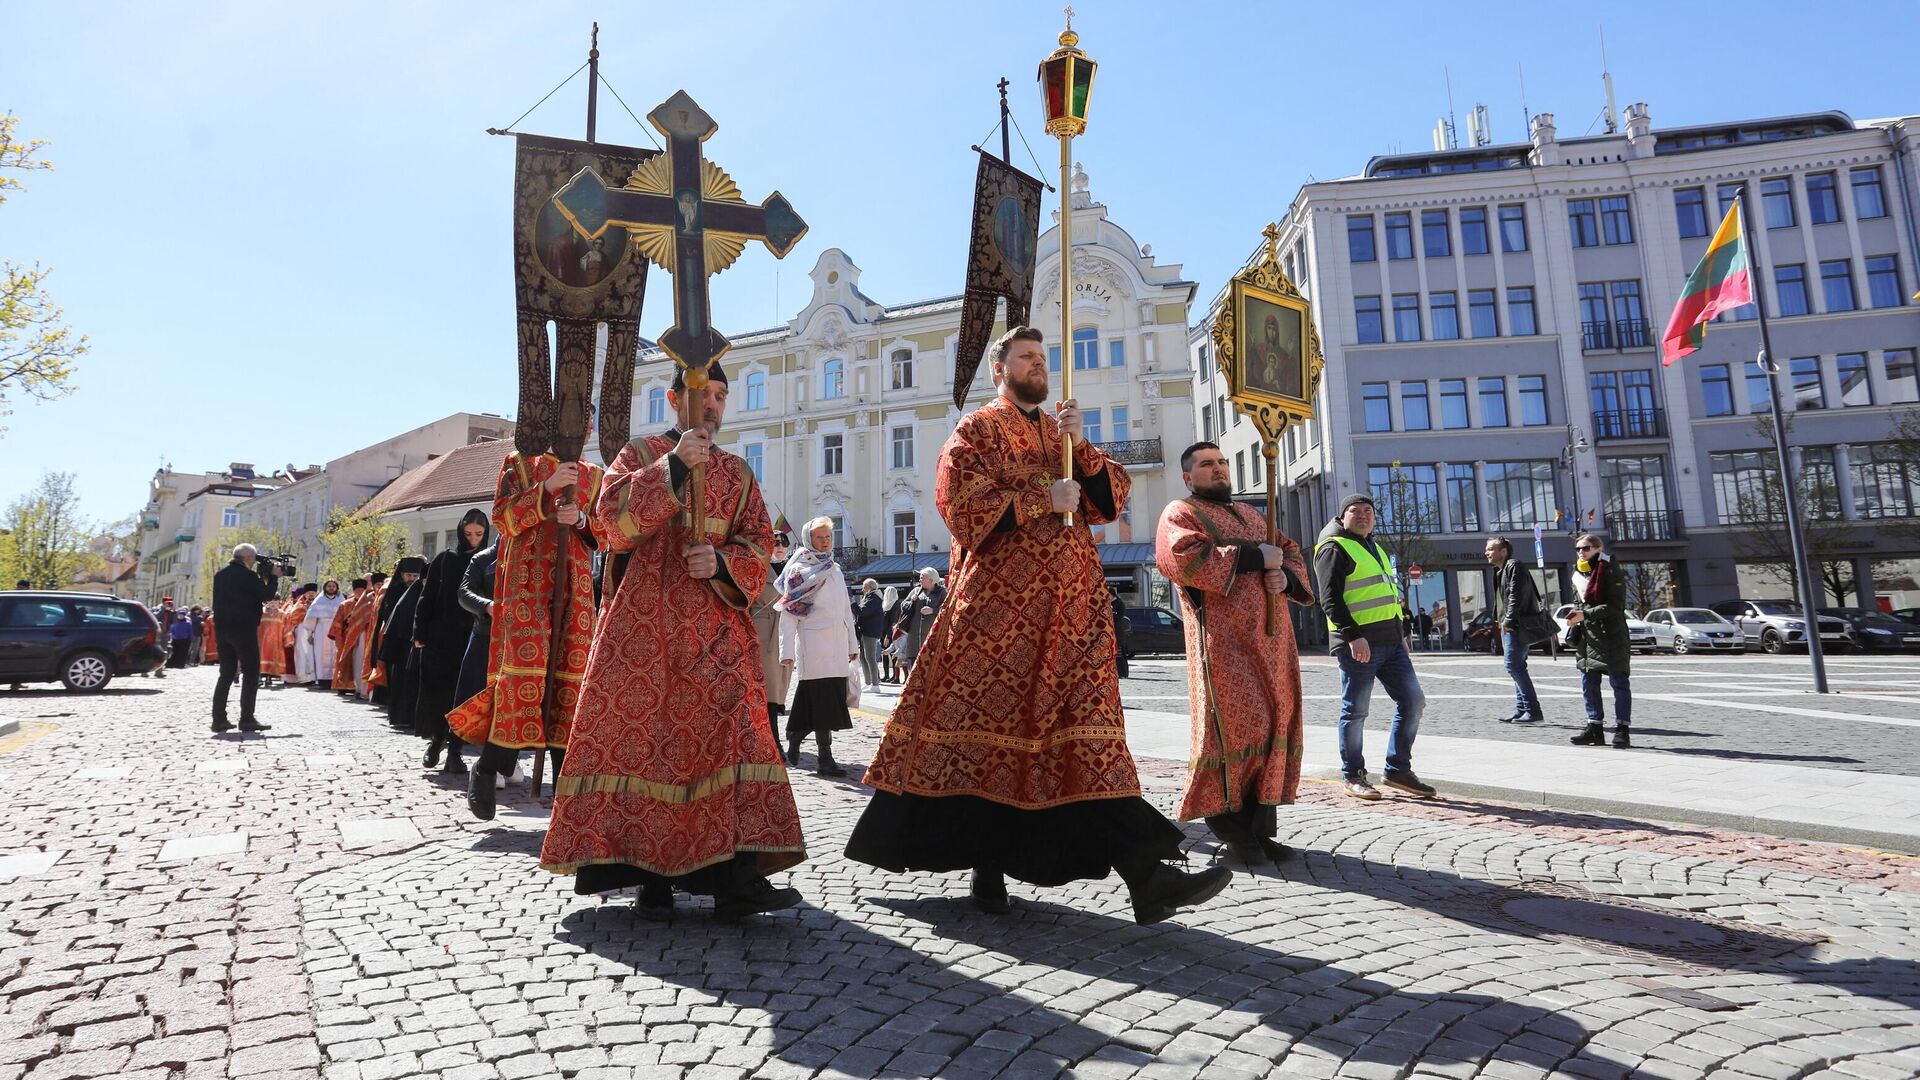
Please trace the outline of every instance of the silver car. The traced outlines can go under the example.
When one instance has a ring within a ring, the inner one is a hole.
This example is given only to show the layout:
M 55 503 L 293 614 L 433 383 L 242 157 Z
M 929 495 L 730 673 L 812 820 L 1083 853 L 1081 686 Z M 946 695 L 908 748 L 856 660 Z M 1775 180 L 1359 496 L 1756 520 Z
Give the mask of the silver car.
M 1769 654 L 1808 648 L 1807 620 L 1801 605 L 1795 601 L 1782 599 L 1726 601 L 1712 606 L 1712 610 L 1740 628 L 1748 644 L 1758 646 Z M 1855 644 L 1851 629 L 1845 621 L 1836 617 L 1820 616 L 1818 621 L 1820 641 L 1825 649 L 1837 652 L 1851 652 Z
M 1658 630 L 1671 627 L 1673 638 L 1671 646 L 1676 653 L 1683 654 L 1703 652 L 1745 652 L 1746 637 L 1740 628 L 1708 608 L 1656 608 L 1647 614 L 1646 621 Z

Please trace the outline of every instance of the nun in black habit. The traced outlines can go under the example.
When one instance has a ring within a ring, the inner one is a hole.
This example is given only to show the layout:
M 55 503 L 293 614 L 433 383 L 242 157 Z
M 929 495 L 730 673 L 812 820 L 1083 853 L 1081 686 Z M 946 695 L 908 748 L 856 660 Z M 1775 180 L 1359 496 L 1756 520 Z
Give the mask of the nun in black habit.
M 459 704 L 457 689 L 462 663 L 473 629 L 473 617 L 460 603 L 460 585 L 474 553 L 489 545 L 491 531 L 487 511 L 472 508 L 460 520 L 457 547 L 440 553 L 433 560 L 422 583 L 412 619 L 412 641 L 418 644 L 418 693 L 413 712 L 416 733 L 432 739 L 426 758 L 428 768 L 435 764 L 443 746 L 448 750 L 441 772 L 465 774 L 461 741 L 449 729 L 445 716 Z
M 407 731 L 416 693 L 417 677 L 414 661 L 415 650 L 411 634 L 413 611 L 422 587 L 422 577 L 427 568 L 425 558 L 409 556 L 399 560 L 394 578 L 389 585 L 389 593 L 399 595 L 381 628 L 378 659 L 385 663 L 387 671 L 389 722 L 394 726 Z

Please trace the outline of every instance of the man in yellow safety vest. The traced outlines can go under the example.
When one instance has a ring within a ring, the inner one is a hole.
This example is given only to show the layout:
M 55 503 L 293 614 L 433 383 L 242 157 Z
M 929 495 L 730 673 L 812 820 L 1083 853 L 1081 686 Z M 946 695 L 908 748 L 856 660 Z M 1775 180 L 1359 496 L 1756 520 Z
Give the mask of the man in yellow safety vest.
M 1314 564 L 1320 600 L 1327 619 L 1333 653 L 1341 670 L 1341 706 L 1337 729 L 1346 794 L 1369 802 L 1382 796 L 1369 782 L 1363 754 L 1363 732 L 1374 684 L 1377 679 L 1397 707 L 1389 735 L 1384 776 L 1385 786 L 1419 797 L 1432 798 L 1436 790 L 1419 779 L 1411 767 L 1411 752 L 1425 703 L 1407 645 L 1398 592 L 1387 558 L 1371 537 L 1376 525 L 1376 508 L 1371 496 L 1355 493 L 1343 499 L 1337 516 L 1321 533 L 1316 544 Z

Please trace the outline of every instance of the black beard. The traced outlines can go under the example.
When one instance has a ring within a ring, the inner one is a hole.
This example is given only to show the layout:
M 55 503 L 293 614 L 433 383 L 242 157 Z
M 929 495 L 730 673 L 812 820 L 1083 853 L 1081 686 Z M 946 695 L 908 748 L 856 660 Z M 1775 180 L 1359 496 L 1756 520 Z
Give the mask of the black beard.
M 1216 485 L 1210 487 L 1197 485 L 1192 489 L 1195 495 L 1204 499 L 1221 502 L 1227 502 L 1231 500 L 1232 486 L 1229 481 L 1223 480 Z

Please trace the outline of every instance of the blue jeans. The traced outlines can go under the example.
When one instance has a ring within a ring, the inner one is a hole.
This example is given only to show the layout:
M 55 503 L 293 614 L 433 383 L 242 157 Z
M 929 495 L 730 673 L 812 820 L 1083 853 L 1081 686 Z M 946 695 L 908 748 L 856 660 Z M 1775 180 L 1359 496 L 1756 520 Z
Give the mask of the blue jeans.
M 1363 779 L 1367 773 L 1363 751 L 1363 729 L 1369 713 L 1374 682 L 1378 680 L 1397 707 L 1389 733 L 1386 772 L 1387 776 L 1412 772 L 1410 756 L 1426 700 L 1414 671 L 1410 655 L 1403 645 L 1371 645 L 1370 659 L 1364 663 L 1355 661 L 1346 647 L 1334 653 L 1341 669 L 1341 702 L 1338 730 L 1343 775 L 1349 780 Z
M 1502 630 L 1501 637 L 1505 670 L 1514 684 L 1516 696 L 1515 715 L 1530 717 L 1535 720 L 1541 720 L 1543 716 L 1540 700 L 1534 687 L 1528 668 L 1528 647 L 1519 643 L 1513 630 Z
M 1603 725 L 1606 720 L 1600 690 L 1603 675 L 1611 685 L 1614 701 L 1616 725 L 1617 729 L 1624 730 L 1630 727 L 1632 702 L 1629 673 L 1625 671 L 1582 671 L 1582 689 L 1588 721 L 1592 724 Z

